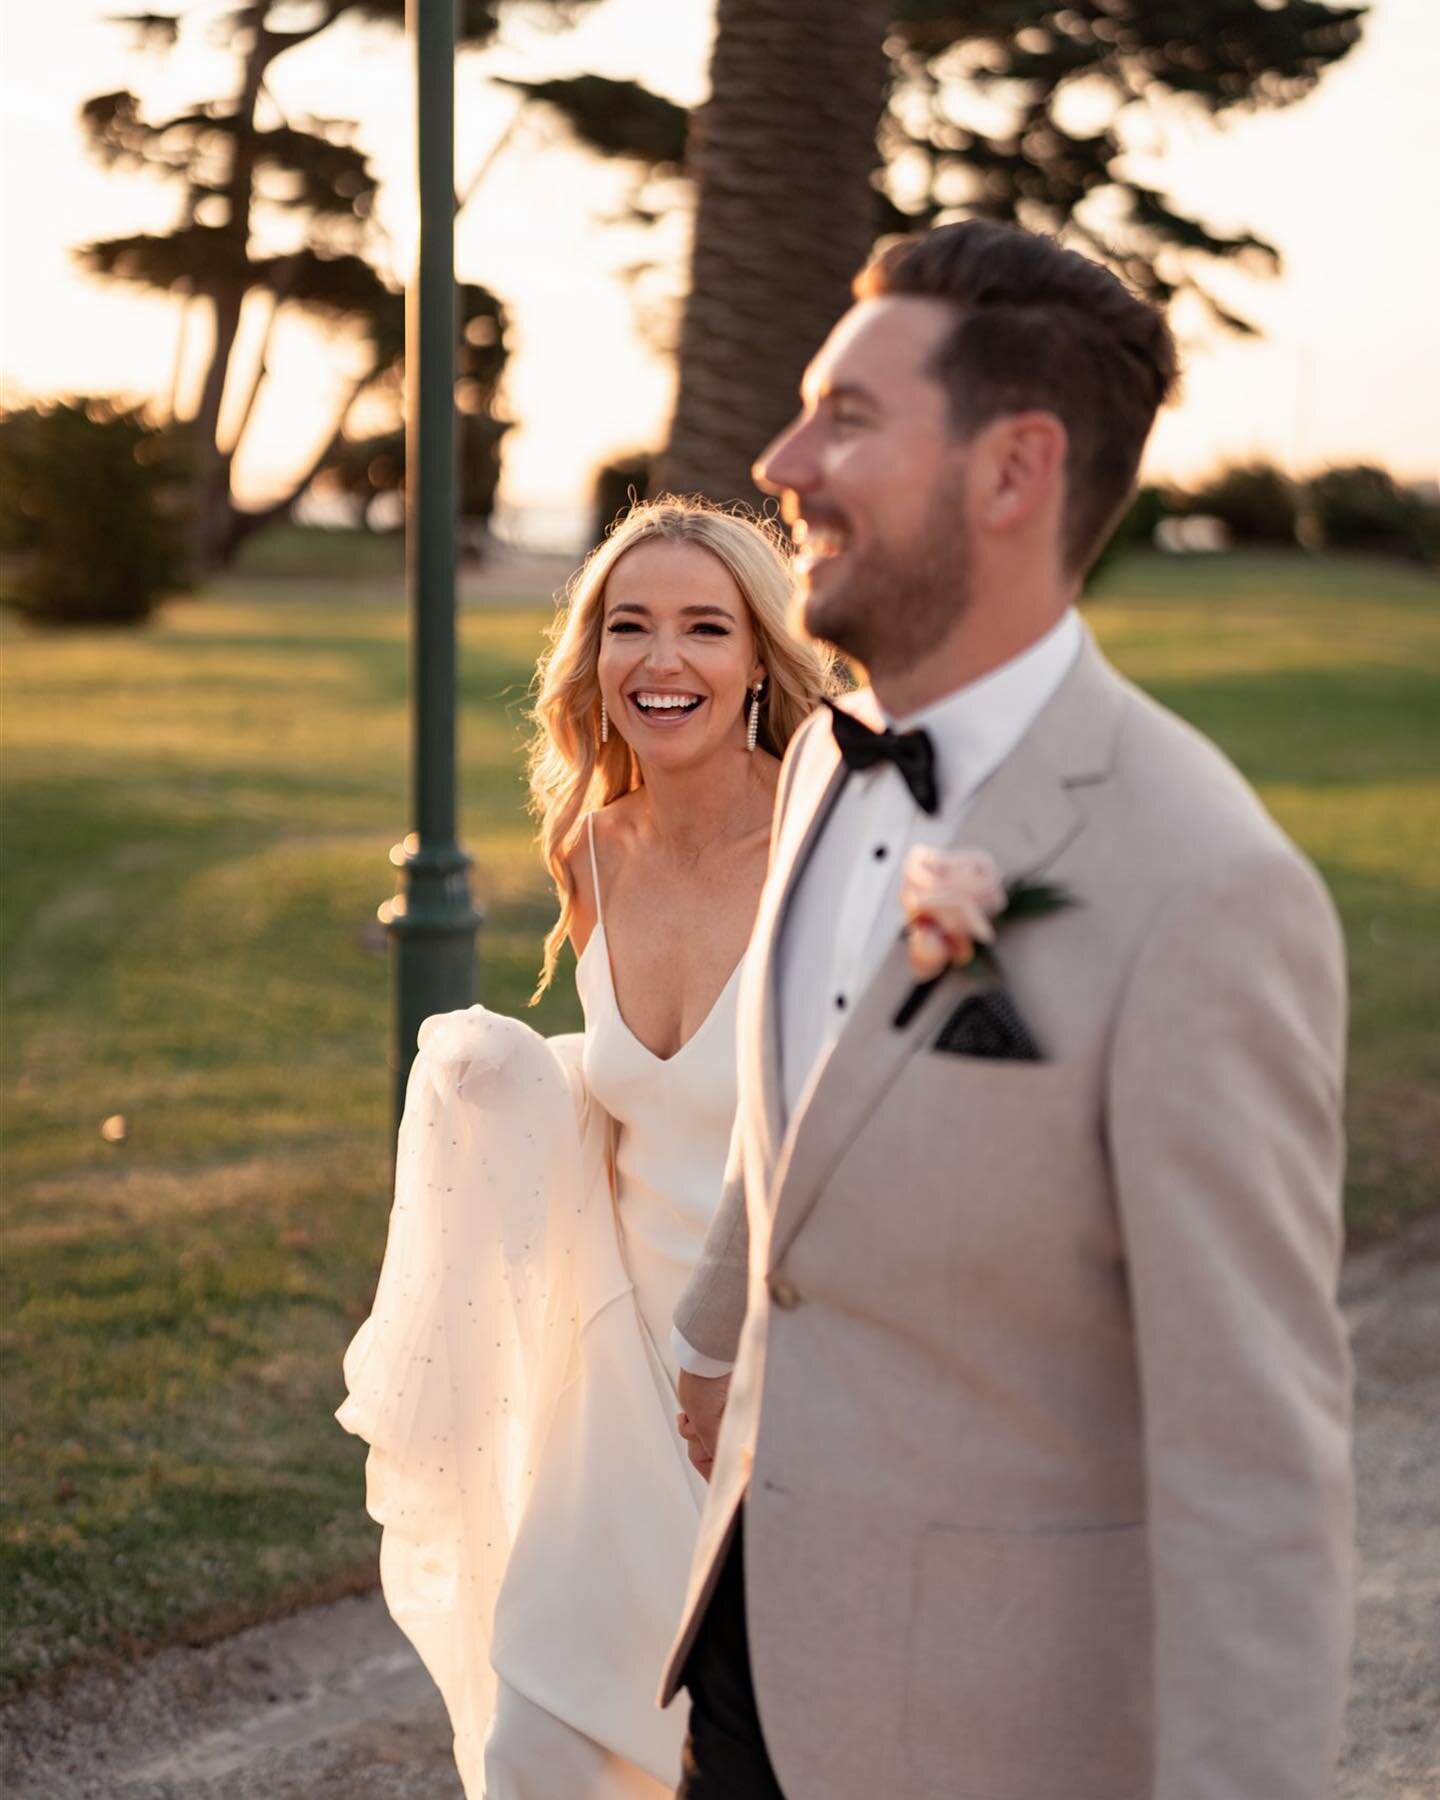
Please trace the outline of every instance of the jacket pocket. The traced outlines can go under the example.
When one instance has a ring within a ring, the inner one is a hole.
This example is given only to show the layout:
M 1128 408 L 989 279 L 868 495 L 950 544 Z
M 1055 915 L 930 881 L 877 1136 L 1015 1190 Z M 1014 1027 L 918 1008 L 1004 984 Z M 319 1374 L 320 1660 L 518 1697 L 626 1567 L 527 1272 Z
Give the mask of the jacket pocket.
M 1017 1532 L 930 1526 L 916 1540 L 901 1731 L 910 1800 L 1149 1800 L 1151 1776 L 1151 1684 L 1152 1636 L 1147 1532 L 1142 1524 Z

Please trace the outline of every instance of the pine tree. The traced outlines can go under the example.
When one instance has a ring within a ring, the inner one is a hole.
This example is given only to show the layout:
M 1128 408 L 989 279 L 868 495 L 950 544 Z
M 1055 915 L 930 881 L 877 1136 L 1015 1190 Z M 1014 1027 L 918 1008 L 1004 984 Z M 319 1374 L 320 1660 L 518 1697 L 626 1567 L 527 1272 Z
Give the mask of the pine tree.
M 1163 131 L 1181 104 L 1211 115 L 1298 101 L 1360 40 L 1366 8 L 1311 0 L 965 0 L 894 0 L 870 21 L 859 4 L 788 4 L 786 0 L 721 0 L 711 97 L 695 117 L 686 170 L 699 184 L 692 276 L 665 482 L 723 499 L 753 497 L 748 463 L 794 411 L 795 375 L 816 346 L 817 318 L 795 295 L 824 293 L 823 314 L 833 320 L 845 302 L 825 247 L 844 243 L 851 273 L 864 255 L 854 242 L 854 218 L 868 212 L 868 238 L 963 215 L 997 218 L 1052 232 L 1112 263 L 1139 290 L 1162 302 L 1189 293 L 1233 329 L 1251 329 L 1212 293 L 1208 276 L 1218 264 L 1237 261 L 1264 273 L 1279 268 L 1278 251 L 1249 230 L 1221 231 L 1125 169 L 1126 142 Z M 672 158 L 684 110 L 625 85 L 589 78 L 530 87 L 589 148 L 652 168 L 660 142 Z M 888 97 L 873 143 L 855 140 L 855 118 L 870 116 L 869 94 L 851 90 L 882 40 L 888 60 Z M 808 30 L 816 47 L 787 69 L 767 63 L 764 46 L 802 43 Z M 849 80 L 834 80 L 828 53 L 844 44 Z M 827 180 L 812 178 L 828 153 Z
M 209 315 L 211 347 L 189 436 L 196 449 L 195 559 L 202 568 L 224 564 L 250 533 L 290 509 L 323 469 L 344 459 L 346 424 L 360 395 L 386 389 L 398 399 L 404 340 L 404 295 L 382 273 L 375 209 L 377 178 L 350 122 L 283 116 L 266 80 L 275 62 L 346 19 L 393 30 L 404 24 L 404 0 L 321 0 L 297 9 L 292 0 L 246 0 L 208 23 L 234 51 L 238 67 L 234 92 L 166 117 L 152 117 L 135 91 L 94 96 L 81 110 L 90 149 L 109 168 L 158 174 L 178 192 L 178 218 L 171 230 L 97 241 L 76 252 L 83 266 L 98 275 L 185 297 L 187 308 Z M 291 312 L 319 319 L 363 345 L 363 356 L 328 440 L 283 496 L 261 509 L 243 509 L 233 496 L 232 467 L 267 374 L 267 352 L 277 319 Z M 481 455 L 496 456 L 501 428 L 491 409 L 505 357 L 503 308 L 485 288 L 461 286 L 461 391 L 467 413 L 482 415 L 489 427 L 469 433 Z M 196 23 L 193 10 L 134 14 L 115 20 L 135 32 L 138 48 L 163 58 Z M 461 0 L 461 43 L 476 48 L 493 38 L 506 0 Z M 242 313 L 252 296 L 262 296 L 269 309 L 260 353 L 248 371 L 236 366 Z M 563 17 L 586 0 L 525 0 L 526 4 Z M 479 471 L 467 482 L 473 493 L 494 492 L 493 472 Z M 221 433 L 226 400 L 239 427 Z M 280 252 L 266 247 L 279 237 L 290 246 Z

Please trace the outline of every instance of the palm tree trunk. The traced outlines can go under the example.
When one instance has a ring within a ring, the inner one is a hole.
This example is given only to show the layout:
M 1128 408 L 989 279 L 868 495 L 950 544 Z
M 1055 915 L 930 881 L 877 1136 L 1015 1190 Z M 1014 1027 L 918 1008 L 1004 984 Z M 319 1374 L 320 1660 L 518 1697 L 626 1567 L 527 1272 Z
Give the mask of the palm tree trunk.
M 871 176 L 877 164 L 876 131 L 886 98 L 888 67 L 883 43 L 893 0 L 719 0 L 711 98 L 696 116 L 690 156 L 698 186 L 691 290 L 681 339 L 679 389 L 669 444 L 657 475 L 660 488 L 704 494 L 720 502 L 758 499 L 748 472 L 754 459 L 793 414 L 802 370 L 849 301 L 849 282 L 872 248 L 877 207 Z

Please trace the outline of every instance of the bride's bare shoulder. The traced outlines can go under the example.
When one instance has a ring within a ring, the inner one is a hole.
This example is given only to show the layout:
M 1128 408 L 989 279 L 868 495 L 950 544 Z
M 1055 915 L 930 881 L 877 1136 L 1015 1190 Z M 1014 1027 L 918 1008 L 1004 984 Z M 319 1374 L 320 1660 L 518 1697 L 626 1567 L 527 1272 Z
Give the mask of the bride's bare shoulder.
M 583 817 L 565 860 L 572 894 L 572 915 L 569 933 L 571 945 L 577 957 L 582 954 L 600 916 L 591 855 L 591 833 L 594 840 L 595 862 L 599 865 L 602 888 L 605 883 L 607 866 L 612 869 L 624 859 L 633 830 L 633 808 L 630 795 L 625 795 Z
M 603 885 L 607 866 L 621 864 L 634 849 L 637 831 L 643 820 L 643 809 L 638 790 L 632 790 L 613 799 L 589 815 L 585 831 L 593 830 L 596 853 Z M 588 850 L 581 841 L 579 848 L 585 849 L 588 862 Z

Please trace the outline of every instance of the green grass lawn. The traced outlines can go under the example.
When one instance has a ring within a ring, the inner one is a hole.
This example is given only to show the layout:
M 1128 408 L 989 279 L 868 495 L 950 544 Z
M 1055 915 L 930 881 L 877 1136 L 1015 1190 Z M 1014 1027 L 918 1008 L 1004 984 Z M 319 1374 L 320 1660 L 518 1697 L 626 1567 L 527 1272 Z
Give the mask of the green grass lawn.
M 362 1512 L 362 1448 L 332 1425 L 342 1347 L 367 1308 L 384 1236 L 388 1169 L 387 980 L 374 911 L 391 889 L 386 850 L 403 833 L 406 655 L 392 565 L 357 554 L 344 580 L 316 580 L 305 547 L 283 544 L 141 634 L 4 635 L 5 1006 L 4 1581 L 9 1609 L 0 1679 L 20 1682 L 95 1646 L 160 1641 L 370 1579 L 376 1538 Z M 1434 1198 L 1440 1147 L 1440 943 L 1440 587 L 1392 564 L 1240 556 L 1184 562 L 1135 557 L 1106 576 L 1089 615 L 1120 667 L 1221 741 L 1325 872 L 1347 923 L 1354 989 L 1351 1220 L 1358 1233 L 1383 1231 Z M 522 1009 L 550 911 L 521 804 L 522 709 L 546 614 L 518 606 L 467 612 L 463 624 L 463 832 L 486 913 L 481 996 L 495 1008 Z M 531 1016 L 542 1030 L 571 1029 L 578 1014 L 567 982 Z M 118 1113 L 128 1121 L 123 1145 L 103 1141 L 101 1122 Z

